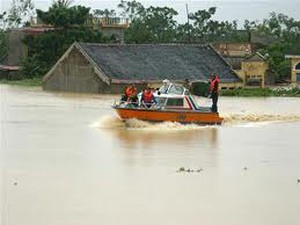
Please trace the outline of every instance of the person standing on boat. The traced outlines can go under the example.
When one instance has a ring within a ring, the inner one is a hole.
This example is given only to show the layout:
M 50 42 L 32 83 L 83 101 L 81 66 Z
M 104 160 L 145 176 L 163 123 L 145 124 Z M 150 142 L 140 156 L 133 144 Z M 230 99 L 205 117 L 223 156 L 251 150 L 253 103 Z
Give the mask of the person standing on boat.
M 212 99 L 212 112 L 213 112 L 217 113 L 218 111 L 217 103 L 218 101 L 219 89 L 219 85 L 220 81 L 218 75 L 214 73 L 211 76 L 210 93 L 210 95 Z

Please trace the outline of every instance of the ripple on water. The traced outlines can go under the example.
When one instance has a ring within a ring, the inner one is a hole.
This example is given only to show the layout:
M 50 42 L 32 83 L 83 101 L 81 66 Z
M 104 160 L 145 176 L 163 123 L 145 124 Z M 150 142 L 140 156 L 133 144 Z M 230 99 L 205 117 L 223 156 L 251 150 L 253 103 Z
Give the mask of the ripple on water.
M 195 124 L 182 124 L 174 122 L 170 122 L 154 123 L 133 119 L 126 120 L 125 122 L 117 117 L 118 116 L 112 116 L 106 115 L 102 117 L 97 121 L 91 125 L 92 127 L 97 128 L 118 129 L 139 129 L 153 131 L 163 131 L 167 130 L 171 131 L 190 130 L 196 130 L 203 129 L 209 127 L 213 127 L 211 126 L 203 126 Z
M 131 119 L 124 121 L 119 118 L 120 117 L 109 115 L 103 116 L 97 121 L 90 126 L 94 128 L 115 129 L 136 129 L 159 131 L 163 131 L 167 130 L 171 131 L 190 130 L 197 130 L 206 128 L 211 127 L 216 127 L 218 126 L 206 126 L 195 124 L 182 124 L 174 122 L 170 122 L 154 123 L 143 121 L 135 119 Z M 292 115 L 262 114 L 224 114 L 224 125 L 236 125 L 247 126 L 251 127 L 257 125 L 255 124 L 265 125 L 276 122 L 292 122 L 290 121 L 300 122 L 300 115 L 290 114 Z

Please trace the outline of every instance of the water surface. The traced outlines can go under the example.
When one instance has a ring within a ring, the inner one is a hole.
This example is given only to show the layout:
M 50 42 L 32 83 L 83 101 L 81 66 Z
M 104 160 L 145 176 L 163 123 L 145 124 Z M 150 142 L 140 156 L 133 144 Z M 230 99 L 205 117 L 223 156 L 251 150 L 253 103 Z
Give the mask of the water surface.
M 110 105 L 119 96 L 101 95 L 84 95 L 42 92 L 39 88 L 24 88 L 0 85 L 1 107 L 1 159 L 0 187 L 1 225 L 29 225 L 110 224 L 114 225 L 155 224 L 173 225 L 186 224 L 229 224 L 299 224 L 300 192 L 300 152 L 299 144 L 300 122 L 300 98 L 220 98 L 220 114 L 226 118 L 223 126 L 182 125 L 174 123 L 151 124 L 134 120 L 123 123 L 116 116 Z M 177 172 L 182 166 L 195 172 Z M 211 104 L 205 99 L 197 99 L 204 104 Z

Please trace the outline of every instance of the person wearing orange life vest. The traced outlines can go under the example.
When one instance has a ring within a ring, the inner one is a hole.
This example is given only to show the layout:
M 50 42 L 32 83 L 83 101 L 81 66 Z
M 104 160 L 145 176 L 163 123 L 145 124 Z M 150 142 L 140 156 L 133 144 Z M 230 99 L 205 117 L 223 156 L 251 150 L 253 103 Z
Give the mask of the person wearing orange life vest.
M 135 105 L 133 106 L 138 106 L 138 98 L 137 94 L 138 94 L 136 86 L 133 84 L 132 86 L 132 90 L 130 98 L 130 101 Z
M 130 85 L 124 88 L 124 93 L 121 97 L 121 101 L 124 102 L 128 101 L 131 95 L 132 91 L 132 87 L 131 86 L 133 85 Z
M 211 76 L 210 93 L 210 95 L 212 99 L 212 110 L 211 108 L 212 112 L 218 113 L 216 112 L 218 112 L 217 101 L 218 103 L 219 88 L 220 80 L 217 74 L 213 73 Z
M 124 92 L 124 94 L 122 98 L 122 101 L 126 101 L 135 102 L 137 97 L 137 91 L 136 87 L 132 84 L 127 87 L 126 88 Z
M 142 95 L 142 99 L 141 100 L 144 105 L 149 108 L 153 105 L 154 102 L 155 104 L 155 100 L 152 90 L 151 92 L 151 88 L 148 87 L 143 93 Z

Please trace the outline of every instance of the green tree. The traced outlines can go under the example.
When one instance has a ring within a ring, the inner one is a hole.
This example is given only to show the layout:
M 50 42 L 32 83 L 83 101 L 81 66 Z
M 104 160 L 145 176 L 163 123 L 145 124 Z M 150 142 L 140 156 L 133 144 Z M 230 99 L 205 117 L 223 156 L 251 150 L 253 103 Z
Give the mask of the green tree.
M 176 42 L 187 43 L 191 43 L 196 42 L 195 37 L 196 36 L 195 33 L 196 33 L 195 29 L 192 24 L 186 23 L 184 24 L 179 24 L 176 29 L 175 32 L 176 32 L 175 36 Z
M 261 23 L 257 21 L 245 21 L 245 28 L 252 31 L 256 31 L 259 35 L 263 36 L 264 35 L 268 37 L 274 41 L 272 42 L 259 51 L 261 51 L 268 54 L 269 58 L 270 68 L 275 71 L 278 79 L 286 79 L 290 77 L 290 62 L 284 58 L 286 54 L 299 54 L 300 50 L 300 21 L 295 20 L 295 19 L 283 14 L 279 14 L 272 12 L 268 18 L 264 19 Z
M 8 51 L 8 40 L 7 36 L 8 28 L 16 28 L 22 26 L 24 26 L 25 22 L 29 19 L 29 17 L 33 15 L 34 4 L 33 4 L 32 0 L 12 0 L 11 3 L 11 8 L 7 11 L 9 12 L 1 12 L 0 15 L 0 63 L 6 58 Z
M 131 21 L 131 25 L 129 29 L 125 32 L 125 39 L 127 43 L 159 43 L 174 42 L 175 38 L 177 22 L 174 18 L 179 13 L 172 8 L 166 7 L 155 7 L 151 6 L 146 9 L 141 3 L 134 1 L 130 1 L 132 2 L 122 0 L 118 7 L 123 10 L 121 15 L 129 17 Z
M 11 8 L 10 8 L 8 13 L 5 16 L 5 21 L 8 27 L 12 28 L 19 27 L 26 21 L 28 21 L 29 17 L 33 15 L 34 13 L 34 5 L 32 0 L 12 0 L 11 4 Z
M 93 14 L 95 15 L 93 16 L 99 17 L 97 16 L 109 18 L 116 17 L 116 12 L 115 10 L 103 9 L 105 10 L 97 9 L 95 10 L 94 10 Z
M 151 33 L 152 38 L 153 42 L 158 43 L 174 42 L 175 33 L 175 29 L 177 24 L 176 20 L 174 18 L 178 13 L 177 11 L 171 8 L 167 7 L 154 7 L 150 6 L 150 7 L 146 9 L 144 20 L 146 27 Z
M 137 18 L 139 17 L 143 17 L 145 13 L 145 8 L 141 3 L 134 0 L 132 1 L 128 1 L 120 0 L 122 1 L 118 4 L 118 8 L 122 9 L 121 16 L 129 18 L 132 21 Z
M 90 9 L 79 5 L 70 7 L 61 3 L 67 3 L 67 1 L 60 1 L 60 4 L 55 3 L 46 11 L 37 10 L 37 15 L 41 17 L 42 21 L 47 23 L 53 25 L 55 29 L 50 31 L 45 32 L 39 35 L 26 35 L 23 42 L 28 46 L 28 57 L 23 60 L 21 67 L 21 73 L 24 78 L 30 78 L 43 76 L 75 41 L 80 42 L 102 43 L 115 42 L 115 37 L 108 38 L 104 37 L 100 31 L 92 29 L 85 25 L 86 19 L 88 17 Z
M 189 19 L 193 21 L 194 26 L 198 28 L 201 31 L 205 33 L 206 32 L 207 24 L 208 22 L 211 18 L 216 12 L 216 7 L 212 7 L 207 10 L 199 10 L 194 13 L 190 13 L 189 15 Z
M 72 26 L 80 26 L 84 25 L 89 17 L 90 8 L 85 7 L 80 5 L 76 6 L 69 7 L 65 5 L 61 4 L 54 3 L 49 9 L 47 12 L 38 9 L 36 12 L 39 19 L 41 19 L 44 23 L 53 25 L 55 27 L 62 27 L 64 28 Z
M 153 37 L 151 31 L 148 29 L 147 28 L 145 23 L 142 19 L 138 18 L 134 19 L 130 26 L 128 30 L 125 31 L 125 42 L 128 43 L 142 44 L 143 43 L 152 43 L 153 41 Z
M 196 42 L 210 43 L 213 42 L 243 42 L 248 40 L 248 35 L 244 32 L 240 32 L 237 27 L 237 21 L 221 21 L 213 20 L 212 17 L 216 12 L 216 7 L 212 7 L 207 10 L 203 9 L 190 14 L 189 17 L 193 24 L 193 29 L 189 29 L 192 31 L 191 34 Z

